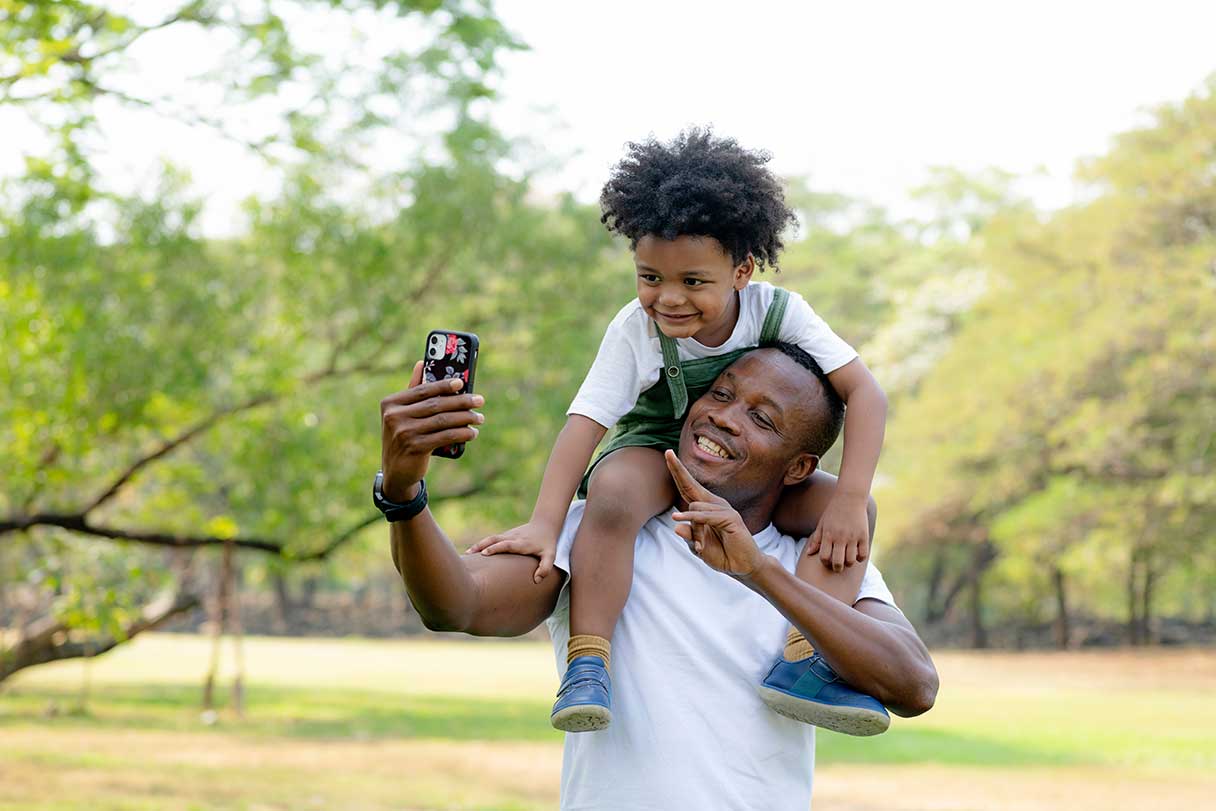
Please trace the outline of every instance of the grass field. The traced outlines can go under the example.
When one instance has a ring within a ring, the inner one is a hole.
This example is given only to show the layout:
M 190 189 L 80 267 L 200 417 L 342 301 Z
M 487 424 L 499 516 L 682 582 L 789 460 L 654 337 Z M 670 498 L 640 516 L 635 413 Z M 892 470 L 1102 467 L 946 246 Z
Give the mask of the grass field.
M 561 745 L 546 719 L 557 677 L 548 643 L 252 639 L 247 641 L 247 717 L 240 721 L 225 710 L 213 726 L 202 723 L 197 707 L 208 648 L 203 639 L 188 636 L 148 635 L 89 666 L 90 699 L 83 713 L 77 709 L 85 667 L 75 661 L 22 673 L 0 688 L 0 809 L 95 810 L 174 809 L 273 811 L 281 809 L 556 809 Z M 1216 795 L 1216 651 L 1191 651 L 1050 654 L 937 654 L 943 684 L 936 709 L 919 719 L 896 719 L 891 731 L 876 739 L 855 739 L 820 733 L 814 803 L 817 811 L 888 809 L 1120 809 L 1208 807 Z

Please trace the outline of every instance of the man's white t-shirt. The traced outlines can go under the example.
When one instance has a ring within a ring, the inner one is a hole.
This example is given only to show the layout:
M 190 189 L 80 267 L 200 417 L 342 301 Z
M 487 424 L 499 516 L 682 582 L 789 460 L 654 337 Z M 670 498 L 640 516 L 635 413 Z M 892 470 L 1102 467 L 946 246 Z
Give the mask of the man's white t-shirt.
M 613 722 L 607 730 L 565 735 L 560 806 L 565 811 L 595 811 L 696 809 L 774 811 L 806 811 L 810 804 L 814 758 L 814 728 L 779 716 L 763 703 L 755 690 L 784 645 L 788 622 L 768 601 L 735 580 L 708 567 L 688 550 L 668 512 L 647 522 L 637 536 L 632 591 L 612 636 Z M 559 675 L 564 674 L 569 636 L 569 585 L 563 588 L 547 626 L 552 637 Z M 770 526 L 754 536 L 760 548 L 792 571 L 806 540 L 797 542 Z M 571 507 L 558 543 L 555 565 L 568 573 L 571 546 L 586 503 L 580 500 Z M 895 605 L 878 569 L 870 565 L 857 599 L 872 598 Z
M 611 428 L 635 406 L 640 395 L 656 383 L 663 368 L 663 357 L 656 325 L 643 309 L 639 301 L 635 299 L 618 312 L 605 333 L 595 360 L 567 413 L 588 417 L 606 428 Z M 797 345 L 814 358 L 826 374 L 857 358 L 857 352 L 835 333 L 799 294 L 789 291 L 789 298 L 778 336 L 780 341 Z M 735 350 L 758 345 L 763 324 L 777 288 L 767 282 L 752 282 L 739 292 L 739 318 L 731 335 L 721 346 L 709 347 L 691 338 L 676 339 L 680 360 L 690 360 L 723 355 Z

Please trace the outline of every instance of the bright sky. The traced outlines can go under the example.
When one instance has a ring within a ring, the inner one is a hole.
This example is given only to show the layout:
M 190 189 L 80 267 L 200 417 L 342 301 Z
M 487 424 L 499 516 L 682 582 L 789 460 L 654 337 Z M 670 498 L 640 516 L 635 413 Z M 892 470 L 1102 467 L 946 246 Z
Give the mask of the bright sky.
M 908 189 L 923 181 L 930 166 L 949 165 L 968 170 L 996 166 L 1022 174 L 1046 172 L 1023 188 L 1045 207 L 1072 199 L 1070 177 L 1076 158 L 1105 151 L 1111 135 L 1145 121 L 1144 108 L 1185 97 L 1216 69 L 1216 3 L 1161 0 L 1151 2 L 972 2 L 868 0 L 849 2 L 594 0 L 497 0 L 500 17 L 533 50 L 508 56 L 497 121 L 508 133 L 533 139 L 555 168 L 538 180 L 542 191 L 572 190 L 592 201 L 626 142 L 652 133 L 667 139 L 685 125 L 710 123 L 747 146 L 768 149 L 780 174 L 809 174 L 815 188 L 863 197 L 900 209 Z M 210 203 L 204 227 L 213 234 L 238 228 L 237 202 L 251 192 L 266 192 L 273 181 L 257 160 L 207 131 L 163 130 L 116 116 L 107 131 L 106 172 L 135 178 L 152 173 L 157 153 L 186 165 Z M 13 115 L 0 112 L 0 175 L 20 169 L 19 151 L 35 142 Z M 189 49 L 207 46 L 184 40 L 165 46 L 175 63 L 190 65 Z M 148 77 L 168 82 L 169 71 Z

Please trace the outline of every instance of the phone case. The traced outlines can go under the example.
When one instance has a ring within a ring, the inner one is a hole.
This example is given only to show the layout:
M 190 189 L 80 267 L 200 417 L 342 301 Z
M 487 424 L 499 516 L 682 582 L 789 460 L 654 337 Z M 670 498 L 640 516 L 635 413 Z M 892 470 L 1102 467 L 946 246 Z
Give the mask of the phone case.
M 456 378 L 462 378 L 465 384 L 460 393 L 473 393 L 474 377 L 479 346 L 479 339 L 475 334 L 448 330 L 433 330 L 428 334 L 424 356 L 423 383 Z M 464 442 L 435 449 L 432 455 L 455 459 L 464 453 Z

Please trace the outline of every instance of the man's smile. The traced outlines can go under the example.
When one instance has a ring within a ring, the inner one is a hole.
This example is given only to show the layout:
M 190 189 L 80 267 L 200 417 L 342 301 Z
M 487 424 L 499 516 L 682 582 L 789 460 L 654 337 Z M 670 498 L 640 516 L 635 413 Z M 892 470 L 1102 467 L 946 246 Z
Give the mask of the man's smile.
M 723 441 L 712 439 L 704 433 L 698 432 L 694 434 L 694 443 L 697 449 L 708 455 L 723 459 L 735 459 L 735 454 Z

